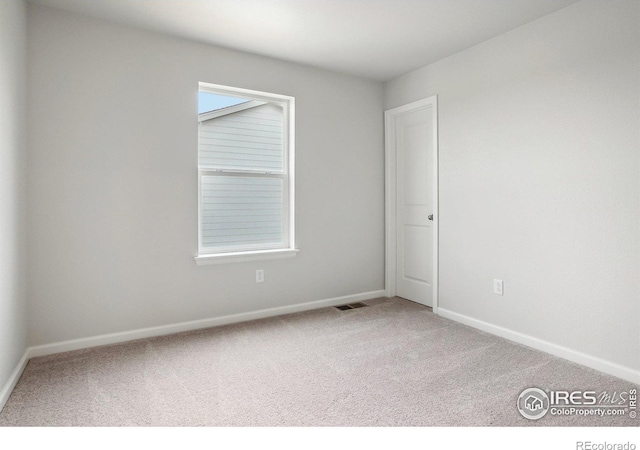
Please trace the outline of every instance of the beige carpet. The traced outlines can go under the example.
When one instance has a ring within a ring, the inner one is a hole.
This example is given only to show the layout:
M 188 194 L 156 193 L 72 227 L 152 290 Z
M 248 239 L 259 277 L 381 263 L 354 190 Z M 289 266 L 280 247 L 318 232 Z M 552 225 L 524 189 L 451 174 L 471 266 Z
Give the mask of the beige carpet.
M 548 414 L 537 422 L 522 418 L 515 407 L 519 393 L 527 387 L 622 392 L 635 387 L 629 383 L 437 317 L 428 308 L 397 298 L 368 301 L 368 307 L 344 311 L 331 308 L 168 336 L 32 359 L 0 416 L 1 426 L 392 426 L 639 426 L 639 422 L 628 417 L 559 417 Z

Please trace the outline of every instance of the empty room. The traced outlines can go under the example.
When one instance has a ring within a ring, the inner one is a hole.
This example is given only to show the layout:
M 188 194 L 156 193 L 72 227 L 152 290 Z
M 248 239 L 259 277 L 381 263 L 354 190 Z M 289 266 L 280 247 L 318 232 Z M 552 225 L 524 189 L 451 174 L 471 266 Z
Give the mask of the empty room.
M 4 0 L 0 1 L 0 425 L 6 427 L 47 426 L 136 427 L 638 427 L 636 394 L 640 381 L 640 4 L 639 0 Z

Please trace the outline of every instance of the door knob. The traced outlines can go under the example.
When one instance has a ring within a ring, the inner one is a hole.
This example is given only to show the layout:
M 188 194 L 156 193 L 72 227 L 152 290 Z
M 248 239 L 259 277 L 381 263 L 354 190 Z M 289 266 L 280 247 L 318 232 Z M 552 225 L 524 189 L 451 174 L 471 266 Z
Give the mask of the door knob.
M 433 221 L 433 214 L 432 214 L 428 216 L 428 220 Z

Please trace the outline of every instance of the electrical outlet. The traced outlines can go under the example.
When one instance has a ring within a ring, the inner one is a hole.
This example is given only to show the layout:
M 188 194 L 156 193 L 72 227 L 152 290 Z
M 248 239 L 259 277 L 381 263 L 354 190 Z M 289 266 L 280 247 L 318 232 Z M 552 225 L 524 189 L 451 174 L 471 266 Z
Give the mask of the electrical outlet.
M 262 269 L 258 269 L 260 270 L 256 270 L 256 283 L 260 283 L 264 282 L 264 270 Z
M 503 280 L 494 279 L 494 294 L 502 296 L 503 294 Z

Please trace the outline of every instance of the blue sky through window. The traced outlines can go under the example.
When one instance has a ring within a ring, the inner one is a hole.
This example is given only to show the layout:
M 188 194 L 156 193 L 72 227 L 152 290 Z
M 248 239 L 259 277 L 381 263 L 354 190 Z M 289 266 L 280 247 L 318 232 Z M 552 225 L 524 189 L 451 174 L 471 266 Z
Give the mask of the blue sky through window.
M 200 114 L 232 106 L 249 101 L 249 99 L 238 97 L 234 97 L 200 91 L 198 93 L 198 114 Z

